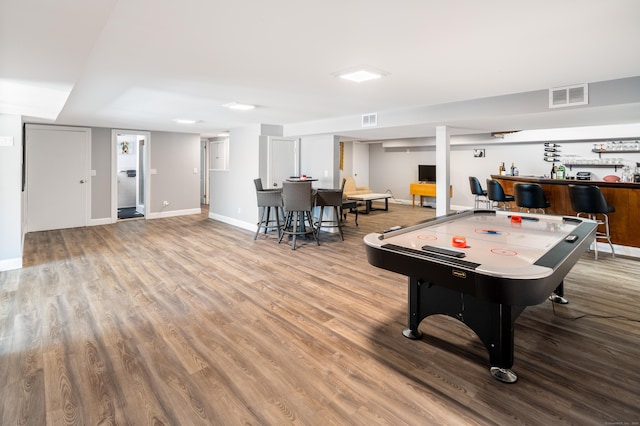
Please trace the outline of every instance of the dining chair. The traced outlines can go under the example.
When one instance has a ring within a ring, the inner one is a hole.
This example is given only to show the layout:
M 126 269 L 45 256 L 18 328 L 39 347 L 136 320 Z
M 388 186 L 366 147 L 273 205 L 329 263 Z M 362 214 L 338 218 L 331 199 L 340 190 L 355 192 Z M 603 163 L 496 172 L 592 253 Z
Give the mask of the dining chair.
M 316 236 L 319 236 L 320 230 L 323 228 L 337 229 L 341 240 L 344 240 L 343 230 L 342 232 L 343 222 L 341 219 L 343 199 L 343 192 L 346 179 L 343 178 L 342 183 L 339 189 L 319 189 L 316 191 L 315 206 L 320 207 L 318 219 L 314 222 L 316 229 Z M 325 207 L 328 207 L 328 218 L 324 217 Z
M 285 181 L 282 187 L 282 195 L 285 218 L 279 238 L 278 242 L 280 243 L 285 235 L 292 236 L 292 250 L 296 250 L 296 241 L 297 237 L 301 237 L 312 236 L 318 245 L 319 244 L 313 222 L 312 210 L 314 206 L 314 195 L 310 181 L 293 182 Z
M 278 237 L 280 237 L 281 226 L 280 225 L 280 216 L 284 217 L 282 197 L 282 188 L 272 189 L 264 189 L 262 183 L 261 178 L 256 178 L 254 182 L 257 198 L 257 205 L 259 209 L 259 219 L 256 232 L 254 236 L 255 241 L 262 228 L 265 234 L 270 230 L 276 230 L 278 233 Z M 271 218 L 271 214 L 273 211 L 275 218 Z

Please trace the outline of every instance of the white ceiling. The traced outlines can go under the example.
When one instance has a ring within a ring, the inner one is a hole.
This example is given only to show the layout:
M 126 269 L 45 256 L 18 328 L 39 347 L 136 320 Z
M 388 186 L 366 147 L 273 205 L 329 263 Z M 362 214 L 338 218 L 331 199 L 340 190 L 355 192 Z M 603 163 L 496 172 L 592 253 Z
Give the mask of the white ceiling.
M 224 130 L 261 123 L 287 125 L 335 119 L 366 113 L 405 109 L 541 90 L 554 87 L 640 76 L 640 2 L 636 0 L 484 0 L 405 0 L 401 1 L 365 0 L 253 0 L 0 0 L 0 112 L 29 116 L 31 121 L 50 121 L 61 124 L 202 133 L 210 137 Z M 545 113 L 517 120 L 507 115 L 483 121 L 481 111 L 477 118 L 454 124 L 491 131 L 511 129 L 513 125 L 531 128 L 563 126 Z M 572 125 L 605 124 L 640 118 L 638 103 L 572 114 Z M 414 125 L 366 132 L 343 132 L 354 137 L 373 138 L 427 136 L 431 126 Z M 382 79 L 358 84 L 336 78 L 333 73 L 365 64 L 390 73 Z M 234 101 L 258 105 L 252 112 L 232 112 L 220 105 Z M 199 120 L 195 125 L 181 125 L 172 121 L 178 117 Z

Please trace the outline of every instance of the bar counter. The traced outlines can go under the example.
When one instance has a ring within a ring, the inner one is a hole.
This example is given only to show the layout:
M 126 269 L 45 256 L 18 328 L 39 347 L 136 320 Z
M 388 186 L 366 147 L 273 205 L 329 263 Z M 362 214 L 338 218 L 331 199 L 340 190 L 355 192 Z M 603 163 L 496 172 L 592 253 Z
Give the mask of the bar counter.
M 575 180 L 556 180 L 545 178 L 518 176 L 510 176 L 492 175 L 491 178 L 500 182 L 506 194 L 514 194 L 513 186 L 517 183 L 537 183 L 541 185 L 551 206 L 545 210 L 547 214 L 574 216 L 576 213 L 571 207 L 568 189 L 568 185 L 572 184 L 579 185 L 595 185 L 600 188 L 609 205 L 614 206 L 616 211 L 609 216 L 611 239 L 614 244 L 640 248 L 640 183 L 633 183 Z

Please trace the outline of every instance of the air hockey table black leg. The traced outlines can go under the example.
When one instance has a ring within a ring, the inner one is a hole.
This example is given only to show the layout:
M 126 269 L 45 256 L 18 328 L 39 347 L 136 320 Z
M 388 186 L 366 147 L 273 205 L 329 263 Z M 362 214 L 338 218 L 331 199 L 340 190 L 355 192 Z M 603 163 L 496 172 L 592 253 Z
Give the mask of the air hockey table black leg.
M 554 291 L 549 297 L 549 301 L 550 300 L 554 303 L 563 304 L 567 304 L 570 302 L 564 296 L 564 291 L 563 280 L 557 287 Z
M 419 317 L 420 305 L 420 289 L 423 283 L 419 280 L 409 277 L 408 282 L 409 286 L 408 297 L 408 322 L 409 326 L 401 332 L 405 337 L 414 340 L 421 339 L 422 334 L 418 329 L 419 323 L 423 319 Z

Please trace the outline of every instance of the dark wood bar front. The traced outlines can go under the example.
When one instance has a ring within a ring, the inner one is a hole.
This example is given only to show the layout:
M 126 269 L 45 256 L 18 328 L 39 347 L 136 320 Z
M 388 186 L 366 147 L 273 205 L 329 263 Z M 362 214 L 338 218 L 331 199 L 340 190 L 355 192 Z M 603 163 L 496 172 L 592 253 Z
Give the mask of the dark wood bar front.
M 611 239 L 614 244 L 635 247 L 640 247 L 640 183 L 631 183 L 577 180 L 557 180 L 529 177 L 492 175 L 491 178 L 499 181 L 507 194 L 514 194 L 513 186 L 517 183 L 537 183 L 541 185 L 547 198 L 552 205 L 546 209 L 546 214 L 567 215 L 573 216 L 577 213 L 572 209 L 567 186 L 571 184 L 580 185 L 594 185 L 598 186 L 609 204 L 615 207 L 616 212 L 609 214 Z

